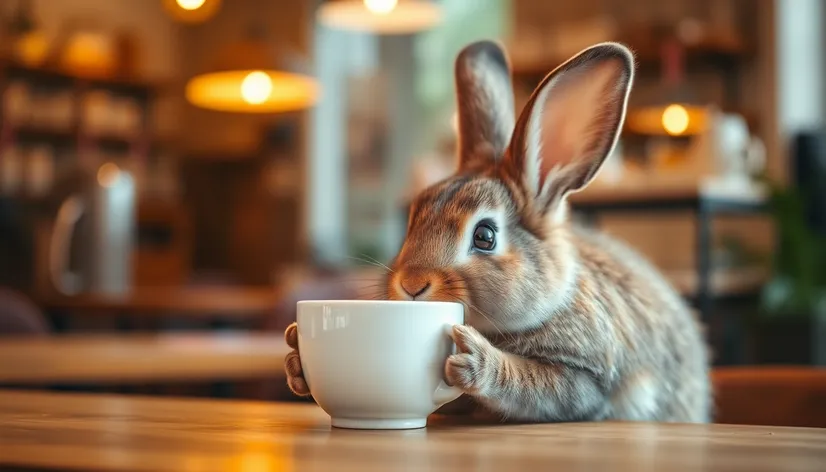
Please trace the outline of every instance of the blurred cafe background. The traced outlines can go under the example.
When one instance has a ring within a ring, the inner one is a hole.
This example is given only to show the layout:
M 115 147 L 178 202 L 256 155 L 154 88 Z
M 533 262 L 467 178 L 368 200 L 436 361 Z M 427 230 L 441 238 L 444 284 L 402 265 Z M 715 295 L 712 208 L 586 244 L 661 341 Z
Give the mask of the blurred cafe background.
M 820 0 L 377 0 L 1 0 L 0 5 L 0 387 L 292 400 L 283 380 L 283 329 L 294 320 L 296 300 L 377 296 L 376 280 L 403 240 L 410 196 L 453 171 L 456 140 L 453 64 L 457 52 L 470 41 L 489 37 L 503 42 L 511 58 L 514 89 L 520 109 L 543 76 L 584 47 L 606 40 L 625 41 L 638 55 L 638 74 L 620 143 L 596 182 L 571 200 L 575 217 L 621 238 L 650 258 L 681 291 L 705 323 L 724 420 L 826 424 L 826 314 L 826 4 Z M 754 404 L 755 391 L 776 395 L 774 410 Z

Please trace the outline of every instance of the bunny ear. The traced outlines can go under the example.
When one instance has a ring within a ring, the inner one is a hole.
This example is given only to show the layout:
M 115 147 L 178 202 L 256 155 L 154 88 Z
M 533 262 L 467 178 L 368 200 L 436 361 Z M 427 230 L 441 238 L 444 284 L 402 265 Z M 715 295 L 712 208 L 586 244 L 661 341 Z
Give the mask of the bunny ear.
M 513 91 L 510 75 L 510 68 L 504 51 L 497 43 L 490 41 L 478 41 L 467 46 L 459 53 L 455 65 L 455 75 L 458 112 L 458 145 L 461 171 L 492 163 L 503 155 L 511 138 L 515 120 Z
M 522 113 L 514 131 L 505 168 L 525 190 L 528 197 L 535 201 L 540 212 L 544 213 L 564 199 L 567 194 L 584 188 L 593 178 L 615 145 L 625 117 L 628 98 L 634 76 L 634 57 L 626 47 L 616 43 L 601 43 L 584 50 L 548 75 L 536 89 Z

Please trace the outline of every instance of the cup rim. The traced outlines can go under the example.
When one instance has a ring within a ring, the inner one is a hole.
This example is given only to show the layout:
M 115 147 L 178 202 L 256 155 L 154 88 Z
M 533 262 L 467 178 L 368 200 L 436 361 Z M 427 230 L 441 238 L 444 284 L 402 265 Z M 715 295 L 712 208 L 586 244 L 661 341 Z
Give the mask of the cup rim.
M 442 301 L 424 300 L 420 301 L 412 300 L 369 300 L 347 299 L 332 299 L 328 300 L 301 300 L 297 302 L 297 306 L 308 305 L 306 306 L 326 304 L 347 305 L 395 305 L 399 306 L 412 305 L 421 306 L 424 304 L 430 305 L 453 306 L 455 305 L 464 307 L 462 303 L 451 301 Z

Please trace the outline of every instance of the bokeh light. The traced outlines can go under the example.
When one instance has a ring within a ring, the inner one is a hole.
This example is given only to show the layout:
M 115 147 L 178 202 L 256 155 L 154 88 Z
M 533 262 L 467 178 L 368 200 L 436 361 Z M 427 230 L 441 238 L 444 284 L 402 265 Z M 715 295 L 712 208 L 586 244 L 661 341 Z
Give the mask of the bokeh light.
M 662 117 L 662 124 L 667 133 L 671 135 L 676 136 L 683 134 L 687 129 L 689 125 L 689 115 L 687 111 L 683 106 L 676 104 L 672 104 L 665 108 Z
M 269 98 L 272 92 L 273 86 L 271 78 L 265 72 L 259 71 L 253 71 L 244 78 L 241 85 L 241 91 L 242 97 L 246 102 L 254 105 L 263 103 Z
M 364 4 L 369 11 L 375 14 L 388 14 L 394 10 L 398 2 L 397 0 L 364 0 Z

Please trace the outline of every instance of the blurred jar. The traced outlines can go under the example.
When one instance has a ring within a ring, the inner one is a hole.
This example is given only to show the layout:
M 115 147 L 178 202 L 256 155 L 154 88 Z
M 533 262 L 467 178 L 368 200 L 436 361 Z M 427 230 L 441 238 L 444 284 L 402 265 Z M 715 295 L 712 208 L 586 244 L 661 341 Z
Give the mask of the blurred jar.
M 141 120 L 141 110 L 139 105 L 134 99 L 128 98 L 122 98 L 120 99 L 113 99 L 111 104 L 112 108 L 112 119 L 111 123 L 112 127 L 109 131 L 118 134 L 128 136 L 134 135 L 139 132 Z
M 68 40 L 62 53 L 61 60 L 63 67 L 79 75 L 95 76 L 112 74 L 117 68 L 117 45 L 114 37 L 106 32 L 89 29 L 75 31 Z
M 71 128 L 73 123 L 74 105 L 72 92 L 65 91 L 54 94 L 50 99 L 49 125 L 53 128 L 59 130 L 67 130 Z
M 109 93 L 102 91 L 90 91 L 84 97 L 82 104 L 82 126 L 84 131 L 91 135 L 99 135 L 105 133 L 110 129 L 110 125 L 112 121 L 111 106 L 111 97 Z
M 36 29 L 17 38 L 14 45 L 14 57 L 27 66 L 34 67 L 41 65 L 46 59 L 52 42 L 43 29 Z
M 31 150 L 28 157 L 27 189 L 30 194 L 34 196 L 42 196 L 48 194 L 51 190 L 54 180 L 55 169 L 54 154 L 52 149 L 47 146 L 39 146 Z
M 16 195 L 20 190 L 22 178 L 22 159 L 21 150 L 16 146 L 12 145 L 5 148 L 2 152 L 2 156 L 0 156 L 0 193 L 7 195 Z
M 3 96 L 3 100 L 5 120 L 14 125 L 20 125 L 25 124 L 29 121 L 31 106 L 31 94 L 28 85 L 21 81 L 14 81 L 7 86 Z

